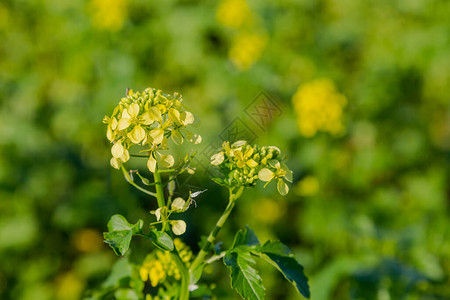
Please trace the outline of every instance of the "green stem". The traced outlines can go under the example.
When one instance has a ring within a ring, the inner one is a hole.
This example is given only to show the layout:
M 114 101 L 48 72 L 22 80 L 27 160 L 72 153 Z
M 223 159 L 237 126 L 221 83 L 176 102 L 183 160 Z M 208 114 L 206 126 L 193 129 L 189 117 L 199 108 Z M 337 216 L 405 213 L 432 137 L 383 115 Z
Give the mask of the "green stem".
M 180 289 L 179 300 L 189 300 L 189 289 L 190 279 L 189 272 L 184 263 L 181 259 L 179 255 L 176 251 L 172 252 L 171 253 L 173 258 L 181 274 L 181 285 Z
M 184 263 L 181 259 L 175 248 L 171 254 L 181 274 L 181 284 L 180 291 L 179 300 L 189 300 L 189 287 L 190 279 L 189 272 Z M 156 192 L 157 201 L 159 207 L 165 207 L 165 199 L 164 195 L 162 182 L 160 173 L 156 164 L 155 172 L 153 173 L 154 177 Z M 166 231 L 168 223 L 163 221 L 163 226 L 162 231 Z
M 220 230 L 223 226 L 231 212 L 234 207 L 236 199 L 238 199 L 242 194 L 245 187 L 241 186 L 236 193 L 233 193 L 232 189 L 230 189 L 229 202 L 225 210 L 217 222 L 215 227 L 209 235 L 191 266 L 190 269 L 191 276 L 192 273 L 204 260 L 209 251 L 208 250 L 214 242 Z
M 139 190 L 151 196 L 156 197 L 157 197 L 157 194 L 147 190 L 141 187 L 135 183 L 132 179 L 130 175 L 126 169 L 122 164 L 121 167 L 121 168 L 126 180 L 129 184 L 133 186 Z
M 154 174 L 153 172 L 154 178 L 156 191 L 156 195 L 159 208 L 160 207 L 164 207 L 165 205 L 164 193 L 163 190 L 161 176 L 158 170 L 158 166 L 156 164 L 155 170 Z

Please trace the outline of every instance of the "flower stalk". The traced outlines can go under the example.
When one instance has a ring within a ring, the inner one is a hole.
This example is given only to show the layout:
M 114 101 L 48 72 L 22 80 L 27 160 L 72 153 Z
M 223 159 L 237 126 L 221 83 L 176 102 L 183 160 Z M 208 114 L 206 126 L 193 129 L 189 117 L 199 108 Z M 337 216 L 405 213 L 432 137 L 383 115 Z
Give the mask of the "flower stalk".
M 244 186 L 241 186 L 234 194 L 233 189 L 229 188 L 229 201 L 227 206 L 223 213 L 217 222 L 213 230 L 212 230 L 197 256 L 190 267 L 190 271 L 191 277 L 193 272 L 198 266 L 204 262 L 205 258 L 208 253 L 208 249 L 212 246 L 219 232 L 228 218 L 230 214 L 234 207 L 236 201 L 242 194 L 244 190 Z

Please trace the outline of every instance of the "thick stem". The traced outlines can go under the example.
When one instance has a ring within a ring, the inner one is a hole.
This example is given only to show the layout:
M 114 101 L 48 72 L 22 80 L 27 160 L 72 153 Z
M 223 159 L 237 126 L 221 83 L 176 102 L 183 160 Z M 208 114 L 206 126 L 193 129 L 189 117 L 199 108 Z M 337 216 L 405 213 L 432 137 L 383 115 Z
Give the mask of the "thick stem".
M 190 279 L 189 272 L 186 266 L 182 260 L 181 259 L 179 255 L 175 249 L 175 251 L 171 253 L 174 260 L 181 274 L 181 285 L 180 289 L 179 300 L 189 300 L 189 289 Z
M 191 266 L 190 271 L 191 275 L 194 270 L 203 262 L 205 258 L 208 253 L 208 250 L 214 242 L 220 230 L 223 226 L 231 212 L 234 207 L 236 199 L 240 197 L 245 187 L 241 186 L 235 194 L 230 188 L 229 202 L 225 210 L 222 215 L 217 222 L 215 227 L 209 235 Z
M 163 188 L 162 183 L 161 176 L 158 170 L 158 166 L 156 164 L 155 170 L 154 174 L 153 172 L 154 178 L 156 191 L 156 195 L 158 204 L 158 207 L 163 207 L 165 206 L 165 202 Z
M 190 279 L 189 272 L 184 263 L 181 259 L 175 248 L 171 254 L 181 274 L 181 284 L 180 291 L 179 300 L 189 300 L 189 287 Z M 154 176 L 155 185 L 156 191 L 156 195 L 159 208 L 160 207 L 164 207 L 166 203 L 165 204 L 165 200 L 162 183 L 161 176 L 158 170 L 157 164 L 155 169 Z M 163 226 L 162 231 L 167 231 L 168 222 L 163 222 Z

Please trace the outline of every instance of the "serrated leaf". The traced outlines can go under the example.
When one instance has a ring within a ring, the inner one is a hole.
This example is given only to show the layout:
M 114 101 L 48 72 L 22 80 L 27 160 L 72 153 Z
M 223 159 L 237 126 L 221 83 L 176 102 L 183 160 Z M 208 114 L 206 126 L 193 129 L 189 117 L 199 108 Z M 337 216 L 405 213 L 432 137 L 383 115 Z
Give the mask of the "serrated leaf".
M 228 267 L 230 271 L 231 283 L 232 286 L 243 299 L 254 300 L 260 300 L 264 299 L 264 289 L 261 278 L 255 269 L 251 265 L 255 263 L 249 252 L 237 249 L 232 252 L 228 252 L 224 258 L 224 262 Z
M 251 246 L 260 245 L 260 243 L 258 239 L 252 230 L 247 226 L 244 230 L 240 230 L 236 233 L 232 247 L 232 249 L 236 248 L 243 245 L 247 246 Z
M 113 249 L 116 254 L 117 255 L 122 256 L 128 251 L 131 240 L 133 234 L 131 230 L 124 230 L 120 231 L 116 231 L 108 232 L 104 233 L 104 238 L 106 243 Z
M 135 234 L 141 233 L 143 225 L 143 221 L 139 220 L 136 224 L 130 224 L 123 216 L 119 215 L 113 215 L 107 225 L 109 232 L 103 233 L 105 241 L 114 251 L 117 255 L 122 256 L 128 251 L 132 237 Z
M 154 229 L 150 233 L 149 237 L 153 244 L 157 247 L 162 250 L 168 251 L 172 251 L 174 248 L 174 244 L 172 238 L 166 233 L 165 232 Z
M 268 262 L 277 268 L 284 276 L 287 280 L 291 282 L 304 297 L 309 298 L 310 296 L 310 292 L 308 282 L 308 280 L 303 271 L 303 266 L 299 264 L 294 255 L 288 247 L 282 243 L 277 241 L 276 242 L 268 241 L 262 246 L 256 250 L 261 253 L 255 253 Z

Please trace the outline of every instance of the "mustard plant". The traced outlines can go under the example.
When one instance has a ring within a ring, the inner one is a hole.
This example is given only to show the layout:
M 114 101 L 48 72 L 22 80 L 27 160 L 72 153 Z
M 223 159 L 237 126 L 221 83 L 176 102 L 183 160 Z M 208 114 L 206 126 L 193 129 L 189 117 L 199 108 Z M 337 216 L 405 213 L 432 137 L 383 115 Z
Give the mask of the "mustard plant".
M 246 189 L 254 187 L 259 181 L 266 185 L 274 181 L 280 194 L 284 196 L 289 190 L 287 182 L 292 182 L 292 172 L 287 166 L 280 150 L 276 147 L 251 145 L 245 141 L 233 142 L 225 141 L 211 158 L 210 164 L 218 169 L 220 176 L 211 179 L 228 190 L 229 198 L 226 208 L 207 237 L 202 239 L 200 251 L 196 254 L 179 238 L 190 224 L 175 217 L 193 207 L 191 203 L 196 193 L 190 193 L 185 197 L 174 197 L 175 179 L 183 173 L 195 174 L 195 168 L 191 165 L 194 154 L 188 153 L 182 158 L 176 159 L 167 151 L 182 144 L 185 140 L 198 145 L 202 138 L 190 129 L 196 118 L 185 105 L 180 94 L 166 94 L 159 90 L 148 88 L 141 92 L 129 91 L 114 110 L 111 116 L 106 116 L 103 121 L 107 126 L 107 137 L 111 144 L 111 166 L 122 171 L 127 182 L 148 196 L 158 207 L 148 215 L 153 219 L 148 225 L 142 220 L 130 224 L 122 215 L 113 215 L 107 225 L 108 231 L 104 233 L 104 240 L 118 256 L 126 256 L 115 264 L 110 275 L 100 288 L 93 291 L 88 295 L 89 299 L 181 299 L 210 299 L 215 297 L 209 286 L 201 283 L 203 271 L 206 266 L 221 260 L 229 270 L 232 288 L 244 299 L 264 299 L 265 291 L 261 278 L 255 267 L 255 258 L 262 259 L 275 267 L 307 299 L 310 294 L 307 279 L 301 266 L 289 248 L 279 241 L 260 242 L 254 232 L 248 227 L 238 231 L 231 246 L 226 250 L 220 250 L 216 243 L 216 239 L 234 207 Z M 149 241 L 145 259 L 138 262 L 127 260 L 131 241 L 135 237 L 141 237 Z M 126 164 L 133 158 L 146 160 L 146 168 L 153 178 L 149 179 L 136 170 L 127 169 Z

